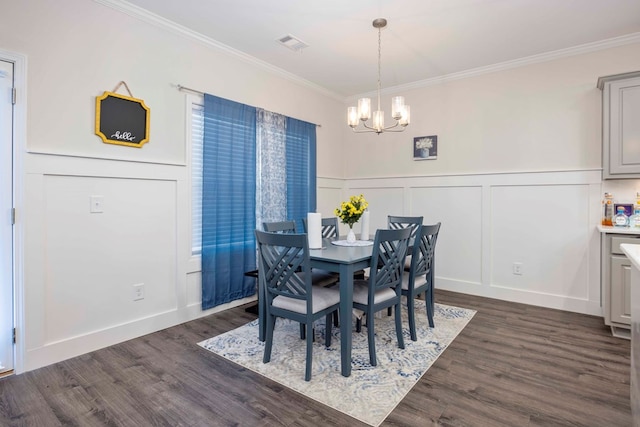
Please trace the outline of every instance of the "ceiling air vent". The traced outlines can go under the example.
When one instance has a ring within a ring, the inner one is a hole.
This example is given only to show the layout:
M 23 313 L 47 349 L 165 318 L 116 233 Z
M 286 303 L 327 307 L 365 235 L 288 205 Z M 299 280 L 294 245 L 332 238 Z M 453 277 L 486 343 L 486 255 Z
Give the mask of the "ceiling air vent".
M 279 42 L 279 43 L 294 51 L 298 52 L 303 50 L 305 48 L 309 47 L 309 45 L 294 36 L 290 34 L 288 34 L 276 40 Z

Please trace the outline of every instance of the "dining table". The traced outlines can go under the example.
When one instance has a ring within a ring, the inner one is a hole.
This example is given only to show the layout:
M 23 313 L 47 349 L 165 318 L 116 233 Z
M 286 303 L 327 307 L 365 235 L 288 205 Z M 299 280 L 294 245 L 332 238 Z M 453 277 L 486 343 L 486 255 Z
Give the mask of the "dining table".
M 352 319 L 353 305 L 354 272 L 370 266 L 373 249 L 373 245 L 345 246 L 332 244 L 333 238 L 324 238 L 322 248 L 309 250 L 311 268 L 316 268 L 339 273 L 339 281 L 340 303 L 339 311 L 340 325 L 341 367 L 341 374 L 346 377 L 350 376 L 351 372 L 352 333 L 353 329 Z
M 354 272 L 369 267 L 373 251 L 373 244 L 350 246 L 337 245 L 331 242 L 336 238 L 323 238 L 321 248 L 309 250 L 310 264 L 311 268 L 316 268 L 333 272 L 339 273 L 339 281 L 340 303 L 339 310 L 340 328 L 341 364 L 341 374 L 348 378 L 351 374 L 352 333 L 353 329 L 352 318 L 354 278 Z M 260 302 L 259 307 L 259 337 L 263 342 L 266 323 L 266 309 Z M 265 301 L 265 298 L 259 298 L 259 301 Z

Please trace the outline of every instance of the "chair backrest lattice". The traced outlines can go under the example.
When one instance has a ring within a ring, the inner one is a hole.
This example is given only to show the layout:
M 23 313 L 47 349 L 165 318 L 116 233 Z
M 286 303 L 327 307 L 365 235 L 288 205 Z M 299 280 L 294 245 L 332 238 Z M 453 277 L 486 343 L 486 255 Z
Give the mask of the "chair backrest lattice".
M 369 280 L 370 286 L 377 290 L 385 288 L 393 288 L 401 286 L 403 275 L 405 258 L 409 241 L 411 234 L 411 228 L 390 229 L 380 229 L 376 231 L 372 256 L 370 267 L 370 275 Z M 373 298 L 371 291 L 370 298 Z
M 411 270 L 414 277 L 429 273 L 433 267 L 433 264 L 437 239 L 441 224 L 439 221 L 437 224 L 420 226 L 415 237 L 411 260 L 412 264 Z
M 388 229 L 394 229 L 411 228 L 411 238 L 415 237 L 418 227 L 422 224 L 423 220 L 423 216 L 396 216 L 388 215 Z
M 297 299 L 306 300 L 311 293 L 311 286 L 310 274 L 300 274 L 299 271 L 307 271 L 309 264 L 308 242 L 306 234 L 295 234 L 289 233 L 267 232 L 255 230 L 258 247 L 258 251 L 260 278 L 263 282 L 269 301 L 279 295 Z
M 264 231 L 270 232 L 285 233 L 296 233 L 296 228 L 295 221 L 291 221 L 287 221 L 267 222 L 263 222 L 263 227 Z
M 321 218 L 321 232 L 322 238 L 333 238 L 338 239 L 339 237 L 338 217 L 330 217 L 326 218 Z M 304 230 L 308 233 L 308 228 L 307 219 L 303 217 Z

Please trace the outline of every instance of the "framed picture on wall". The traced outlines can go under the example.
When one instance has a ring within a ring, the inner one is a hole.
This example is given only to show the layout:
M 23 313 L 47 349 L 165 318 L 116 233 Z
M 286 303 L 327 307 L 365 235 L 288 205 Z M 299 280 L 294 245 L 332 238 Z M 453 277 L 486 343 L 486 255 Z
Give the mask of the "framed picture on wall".
M 415 137 L 413 143 L 413 160 L 433 160 L 437 159 L 438 135 L 427 136 Z

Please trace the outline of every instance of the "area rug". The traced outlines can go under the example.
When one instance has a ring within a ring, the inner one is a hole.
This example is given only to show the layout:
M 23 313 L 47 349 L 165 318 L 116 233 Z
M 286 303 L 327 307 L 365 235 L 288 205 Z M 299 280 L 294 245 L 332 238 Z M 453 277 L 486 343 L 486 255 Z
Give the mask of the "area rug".
M 275 328 L 271 361 L 267 364 L 262 363 L 264 344 L 258 340 L 258 320 L 253 321 L 241 327 L 198 343 L 202 347 L 330 407 L 347 414 L 369 425 L 378 426 L 391 412 L 467 324 L 476 312 L 472 310 L 439 304 L 435 304 L 434 329 L 428 326 L 424 301 L 416 300 L 417 342 L 410 340 L 406 310 L 403 310 L 403 322 L 405 350 L 398 348 L 395 332 L 394 316 L 383 315 L 375 318 L 377 366 L 372 367 L 369 362 L 366 328 L 360 333 L 353 332 L 352 357 L 352 375 L 344 378 L 340 373 L 340 337 L 339 328 L 333 328 L 331 348 L 324 347 L 324 320 L 316 322 L 311 382 L 304 382 L 306 341 L 299 338 L 299 324 L 278 318 Z

